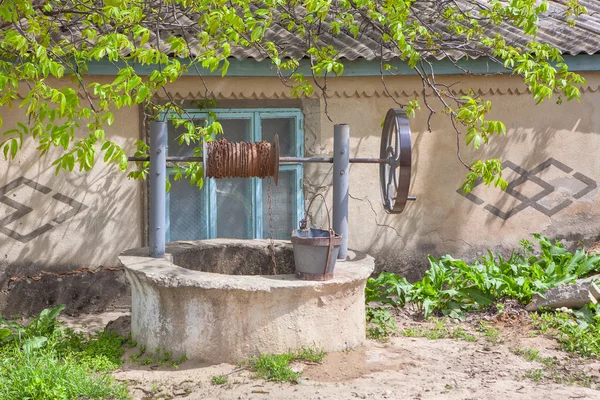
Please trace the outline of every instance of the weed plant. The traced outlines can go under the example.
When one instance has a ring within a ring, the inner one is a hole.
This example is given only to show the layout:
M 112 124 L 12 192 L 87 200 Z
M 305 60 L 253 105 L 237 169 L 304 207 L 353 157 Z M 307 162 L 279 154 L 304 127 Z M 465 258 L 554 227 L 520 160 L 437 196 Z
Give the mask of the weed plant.
M 515 299 L 524 304 L 530 302 L 534 294 L 542 294 L 550 288 L 569 283 L 600 270 L 600 255 L 587 256 L 583 248 L 571 253 L 558 241 L 554 242 L 540 235 L 533 235 L 541 251 L 535 253 L 533 243 L 526 240 L 520 241 L 520 249 L 513 251 L 509 259 L 490 252 L 472 265 L 447 255 L 437 259 L 428 257 L 430 267 L 421 281 L 410 283 L 404 278 L 392 273 L 384 272 L 375 278 L 370 278 L 367 282 L 365 293 L 366 302 L 367 336 L 374 339 L 383 340 L 399 331 L 389 307 L 402 307 L 408 304 L 416 305 L 426 318 L 436 314 L 464 320 L 467 312 L 484 310 L 495 304 L 498 313 L 503 312 L 504 306 L 500 299 Z M 534 325 L 543 333 L 551 334 L 557 338 L 563 350 L 576 353 L 582 356 L 600 357 L 600 312 L 598 307 L 591 305 L 581 310 L 555 313 L 547 312 L 532 315 Z M 445 329 L 437 329 L 420 332 L 408 330 L 401 331 L 404 336 L 447 337 L 450 333 Z M 497 342 L 501 340 L 498 330 L 482 323 L 479 329 L 490 342 Z
M 567 310 L 555 312 L 544 312 L 531 314 L 533 325 L 542 333 L 554 336 L 560 344 L 561 349 L 568 352 L 572 352 L 584 357 L 600 358 L 600 308 L 596 305 L 589 305 L 580 310 Z
M 368 279 L 365 293 L 367 304 L 372 303 L 402 307 L 408 303 L 416 305 L 427 317 L 436 312 L 455 318 L 464 319 L 465 312 L 483 310 L 502 298 L 516 299 L 524 304 L 530 302 L 534 294 L 540 294 L 549 289 L 559 285 L 573 282 L 577 279 L 599 270 L 600 264 L 600 255 L 587 256 L 584 250 L 580 249 L 573 253 L 569 252 L 558 242 L 552 242 L 548 239 L 539 235 L 534 235 L 540 247 L 539 254 L 534 254 L 532 242 L 521 241 L 521 249 L 513 252 L 509 258 L 488 251 L 488 255 L 471 264 L 447 255 L 437 259 L 428 257 L 430 267 L 421 281 L 410 283 L 404 278 L 392 273 L 383 272 L 376 278 Z
M 411 328 L 407 328 L 401 331 L 401 334 L 406 337 L 423 337 L 432 340 L 449 338 L 471 342 L 477 341 L 477 336 L 470 334 L 462 327 L 456 327 L 452 329 L 446 325 L 446 322 L 442 319 L 433 321 L 435 322 L 434 327 L 425 327 L 419 326 Z
M 121 399 L 128 399 L 127 388 L 124 384 L 116 382 L 110 372 L 120 366 L 122 362 L 123 347 L 128 341 L 114 333 L 106 330 L 93 336 L 77 333 L 60 325 L 56 319 L 65 307 L 63 305 L 44 310 L 27 325 L 0 319 L 0 399 L 5 400 L 22 400 Z
M 143 366 L 156 365 L 163 367 L 178 368 L 183 362 L 187 361 L 187 357 L 183 355 L 176 359 L 172 359 L 172 353 L 163 348 L 157 348 L 152 352 L 147 352 L 146 345 L 141 345 L 137 352 L 130 355 L 129 358 L 131 361 Z
M 248 368 L 253 371 L 255 377 L 264 379 L 268 381 L 283 382 L 298 383 L 301 373 L 292 370 L 290 366 L 291 362 L 303 362 L 318 363 L 322 361 L 325 355 L 323 351 L 319 349 L 309 348 L 304 348 L 295 352 L 280 354 L 262 354 L 255 357 L 251 357 L 247 364 Z
M 211 379 L 211 383 L 214 385 L 223 385 L 227 383 L 228 383 L 228 377 L 224 375 L 216 375 L 218 376 L 213 376 Z
M 371 307 L 367 306 L 366 311 L 367 332 L 366 333 L 368 338 L 381 341 L 385 341 L 390 336 L 398 332 L 398 328 L 395 320 L 389 308 L 383 307 Z
M 541 363 L 545 368 L 540 368 L 530 369 L 526 371 L 524 377 L 536 381 L 544 379 L 550 380 L 558 384 L 575 384 L 580 386 L 589 387 L 593 384 L 598 384 L 598 379 L 590 375 L 588 372 L 579 370 L 568 365 L 563 364 L 555 358 L 542 356 L 538 349 L 524 348 L 512 348 L 511 352 L 519 356 L 528 361 Z

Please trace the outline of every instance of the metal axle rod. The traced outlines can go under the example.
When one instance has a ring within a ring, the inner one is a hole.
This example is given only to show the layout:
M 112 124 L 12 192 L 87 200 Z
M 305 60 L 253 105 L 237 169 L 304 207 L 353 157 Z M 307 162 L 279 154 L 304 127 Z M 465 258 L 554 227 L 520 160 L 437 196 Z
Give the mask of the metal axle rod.
M 306 157 L 280 157 L 280 164 L 301 163 L 333 163 L 333 157 L 314 157 L 310 158 Z M 203 162 L 203 157 L 186 156 L 166 156 L 166 162 Z M 388 160 L 371 158 L 349 158 L 349 163 L 380 164 L 390 163 Z M 150 161 L 148 157 L 128 157 L 128 161 L 133 162 L 145 162 Z M 408 196 L 407 201 L 415 201 L 417 197 L 413 196 Z
M 333 163 L 333 157 L 279 157 L 280 164 L 297 163 Z M 185 156 L 166 156 L 166 162 L 202 162 L 204 157 Z M 382 164 L 389 163 L 389 161 L 384 159 L 366 158 L 350 158 L 348 162 L 353 163 L 376 164 Z M 128 161 L 133 162 L 145 162 L 150 161 L 148 157 L 128 157 Z

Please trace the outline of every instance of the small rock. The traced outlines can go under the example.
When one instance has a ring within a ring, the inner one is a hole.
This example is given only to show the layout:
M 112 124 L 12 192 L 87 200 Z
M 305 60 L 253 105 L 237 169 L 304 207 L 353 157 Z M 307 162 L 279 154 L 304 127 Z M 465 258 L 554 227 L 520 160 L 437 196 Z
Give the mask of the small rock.
M 121 316 L 115 320 L 111 321 L 106 325 L 106 329 L 116 332 L 119 336 L 127 338 L 129 336 L 131 329 L 131 316 Z
M 582 282 L 573 284 L 559 286 L 548 290 L 544 293 L 544 297 L 538 295 L 534 295 L 531 302 L 526 306 L 526 310 L 531 311 L 537 311 L 542 307 L 559 308 L 564 307 L 572 309 L 577 309 L 591 303 L 596 305 L 597 301 L 597 295 L 600 299 L 600 291 L 594 282 Z
M 290 365 L 290 369 L 295 372 L 303 372 L 306 367 L 306 365 L 302 363 L 293 363 Z

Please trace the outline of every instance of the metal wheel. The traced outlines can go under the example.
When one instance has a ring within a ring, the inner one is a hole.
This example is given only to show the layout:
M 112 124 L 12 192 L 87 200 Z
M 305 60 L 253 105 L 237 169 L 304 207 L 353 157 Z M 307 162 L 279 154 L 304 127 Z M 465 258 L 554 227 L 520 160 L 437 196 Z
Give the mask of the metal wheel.
M 402 212 L 408 200 L 408 194 L 410 186 L 411 170 L 411 133 L 408 119 L 405 112 L 399 109 L 390 109 L 386 115 L 382 131 L 380 154 L 380 158 L 388 161 L 380 165 L 380 187 L 384 208 L 387 213 L 397 214 Z

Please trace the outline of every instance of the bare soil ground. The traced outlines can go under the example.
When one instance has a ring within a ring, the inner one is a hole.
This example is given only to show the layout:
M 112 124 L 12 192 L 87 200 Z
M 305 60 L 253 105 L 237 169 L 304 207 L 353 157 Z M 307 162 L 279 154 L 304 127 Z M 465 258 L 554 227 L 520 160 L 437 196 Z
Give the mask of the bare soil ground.
M 233 365 L 225 364 L 209 366 L 185 362 L 176 369 L 161 367 L 157 365 L 141 366 L 128 361 L 115 374 L 118 380 L 128 381 L 134 399 L 278 399 L 319 399 L 323 400 L 362 399 L 545 399 L 600 399 L 600 363 L 596 360 L 585 360 L 557 350 L 557 343 L 553 338 L 534 334 L 526 314 L 518 313 L 506 313 L 501 317 L 479 316 L 488 320 L 490 327 L 499 331 L 500 335 L 487 335 L 476 328 L 474 320 L 456 325 L 446 322 L 449 332 L 459 326 L 477 337 L 476 341 L 443 338 L 433 340 L 422 337 L 395 337 L 384 343 L 369 341 L 365 346 L 343 353 L 329 353 L 321 364 L 295 365 L 303 374 L 299 384 L 273 383 L 253 378 L 251 372 Z M 119 313 L 67 318 L 67 325 L 93 330 L 103 328 L 108 321 L 117 317 Z M 432 322 L 416 321 L 406 314 L 397 316 L 400 329 L 415 328 L 425 332 L 435 326 Z M 550 367 L 536 361 L 529 361 L 513 352 L 515 348 L 538 349 L 540 357 L 550 357 L 554 366 Z M 211 378 L 217 375 L 228 375 L 228 383 L 218 386 L 211 384 Z

